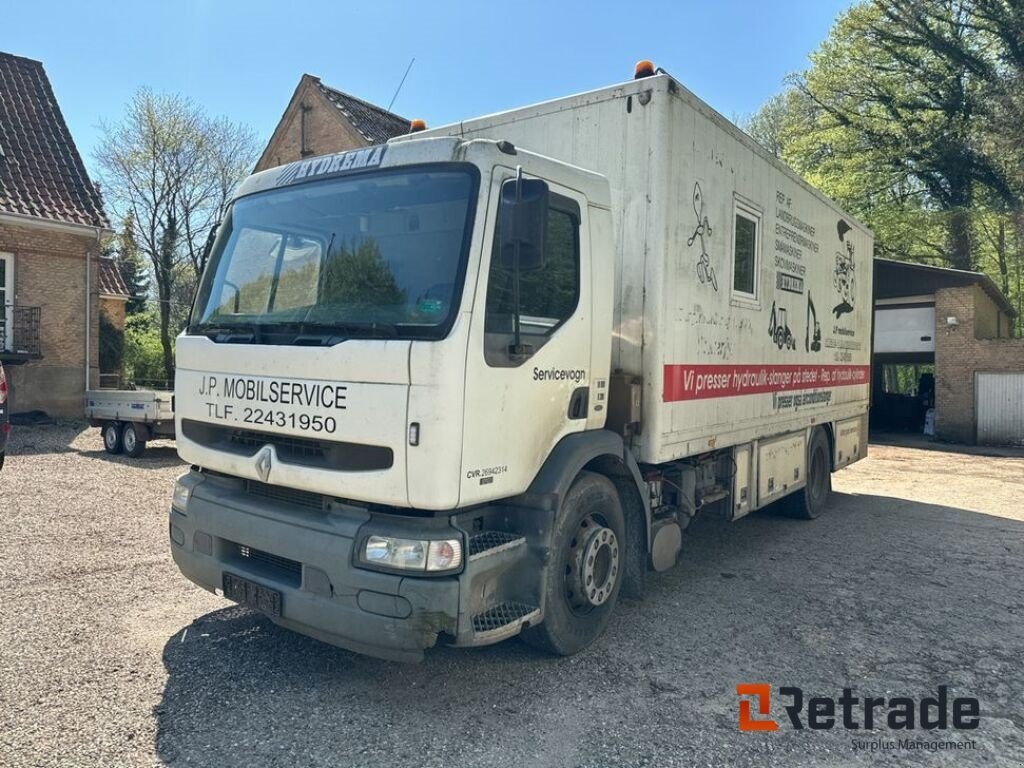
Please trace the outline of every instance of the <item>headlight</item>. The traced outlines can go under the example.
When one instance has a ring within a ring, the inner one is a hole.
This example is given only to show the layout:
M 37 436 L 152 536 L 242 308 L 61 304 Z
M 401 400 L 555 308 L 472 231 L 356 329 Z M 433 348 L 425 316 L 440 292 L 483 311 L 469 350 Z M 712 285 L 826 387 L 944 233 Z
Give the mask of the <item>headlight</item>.
M 418 540 L 375 535 L 371 535 L 365 541 L 362 560 L 368 564 L 406 570 L 414 570 L 430 572 L 439 572 L 457 569 L 462 563 L 462 542 L 458 539 L 428 540 Z
M 191 491 L 191 487 L 183 483 L 180 477 L 175 484 L 172 496 L 172 507 L 180 512 L 184 513 L 188 503 Z

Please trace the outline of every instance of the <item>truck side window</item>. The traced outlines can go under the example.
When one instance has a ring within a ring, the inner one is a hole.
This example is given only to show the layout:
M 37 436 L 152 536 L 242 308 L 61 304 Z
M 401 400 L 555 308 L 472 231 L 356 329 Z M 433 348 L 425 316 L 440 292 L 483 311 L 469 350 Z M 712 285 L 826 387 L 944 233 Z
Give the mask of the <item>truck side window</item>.
M 552 194 L 553 205 L 548 208 L 548 223 L 544 251 L 544 263 L 541 269 L 520 272 L 520 322 L 522 343 L 538 350 L 575 311 L 580 295 L 579 210 L 574 202 Z M 499 239 L 497 231 L 491 257 L 485 313 L 485 361 L 493 367 L 516 367 L 525 360 L 510 357 L 508 349 L 513 340 L 514 313 L 511 272 L 502 266 L 497 247 Z
M 757 281 L 760 227 L 761 214 L 755 209 L 736 200 L 734 208 L 733 282 L 733 293 L 747 299 L 757 299 Z

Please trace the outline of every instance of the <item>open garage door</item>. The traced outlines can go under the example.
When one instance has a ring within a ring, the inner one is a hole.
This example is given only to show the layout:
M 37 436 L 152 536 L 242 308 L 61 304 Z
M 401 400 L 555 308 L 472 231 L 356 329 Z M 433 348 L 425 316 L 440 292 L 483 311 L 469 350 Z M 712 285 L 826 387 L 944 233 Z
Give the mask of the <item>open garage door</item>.
M 977 428 L 977 442 L 985 444 L 1024 444 L 1024 373 L 991 373 L 977 372 L 975 382 Z
M 935 306 L 918 306 L 877 306 L 875 312 L 874 343 L 874 354 L 887 354 L 899 355 L 921 353 L 935 353 Z

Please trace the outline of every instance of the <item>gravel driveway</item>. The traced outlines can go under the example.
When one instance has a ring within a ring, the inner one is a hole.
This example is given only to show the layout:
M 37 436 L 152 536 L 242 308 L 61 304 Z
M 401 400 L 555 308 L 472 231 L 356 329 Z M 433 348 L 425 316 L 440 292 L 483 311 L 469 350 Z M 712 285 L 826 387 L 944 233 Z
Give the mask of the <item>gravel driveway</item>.
M 765 511 L 733 525 L 705 517 L 690 527 L 682 565 L 650 580 L 647 601 L 621 603 L 607 633 L 596 646 L 577 657 L 553 660 L 516 641 L 478 650 L 435 649 L 420 666 L 399 665 L 358 656 L 277 628 L 268 621 L 191 586 L 175 570 L 167 547 L 167 507 L 173 478 L 183 470 L 171 443 L 154 443 L 140 461 L 105 455 L 97 431 L 65 426 L 15 429 L 0 486 L 0 765 L 421 766 L 788 765 L 944 764 L 1021 765 L 1024 761 L 1024 509 L 1024 460 L 873 445 L 869 459 L 836 475 L 834 509 L 815 522 L 799 522 Z M 858 733 L 844 729 L 738 733 L 735 685 L 741 682 L 768 682 L 836 696 L 848 685 L 861 695 L 921 697 L 948 683 L 952 695 L 973 695 L 981 700 L 981 727 L 973 732 L 911 733 L 912 738 L 973 738 L 976 749 L 958 752 L 893 751 L 873 754 L 853 750 Z

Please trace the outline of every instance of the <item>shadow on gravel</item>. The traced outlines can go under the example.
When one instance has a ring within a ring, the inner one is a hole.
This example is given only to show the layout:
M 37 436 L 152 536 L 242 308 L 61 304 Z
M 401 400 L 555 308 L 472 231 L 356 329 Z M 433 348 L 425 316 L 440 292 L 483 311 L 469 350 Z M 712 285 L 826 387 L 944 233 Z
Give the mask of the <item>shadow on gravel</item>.
M 533 764 L 543 756 L 551 765 L 611 764 L 624 755 L 647 755 L 655 765 L 688 753 L 696 762 L 719 762 L 722 748 L 757 751 L 735 728 L 735 684 L 752 677 L 834 691 L 849 682 L 868 691 L 923 691 L 947 682 L 981 697 L 984 714 L 1012 710 L 1024 676 L 1018 664 L 1024 583 L 1018 563 L 1024 552 L 1024 522 L 882 496 L 837 494 L 829 512 L 814 522 L 795 521 L 770 510 L 734 524 L 703 517 L 690 526 L 680 566 L 650 579 L 646 601 L 620 603 L 605 636 L 589 650 L 573 658 L 551 659 L 515 640 L 482 649 L 434 648 L 418 666 L 361 657 L 290 632 L 241 607 L 230 607 L 202 616 L 167 640 L 162 656 L 169 677 L 156 712 L 156 751 L 163 761 L 177 765 L 397 765 L 429 763 L 506 765 Z M 780 733 L 775 749 L 792 764 L 816 764 L 807 740 Z M 821 735 L 818 744 L 848 754 L 850 738 L 837 731 Z
M 123 454 L 109 454 L 104 449 L 90 450 L 71 448 L 70 450 L 86 458 L 96 459 L 111 463 L 127 465 L 140 469 L 160 469 L 179 465 L 184 466 L 184 462 L 179 458 L 175 446 L 171 444 L 164 444 L 160 445 L 148 445 L 142 456 L 135 459 Z
M 90 429 L 86 422 L 77 420 L 59 420 L 48 423 L 12 426 L 7 449 L 10 455 L 32 455 L 71 452 L 75 450 L 71 445 L 80 435 Z

